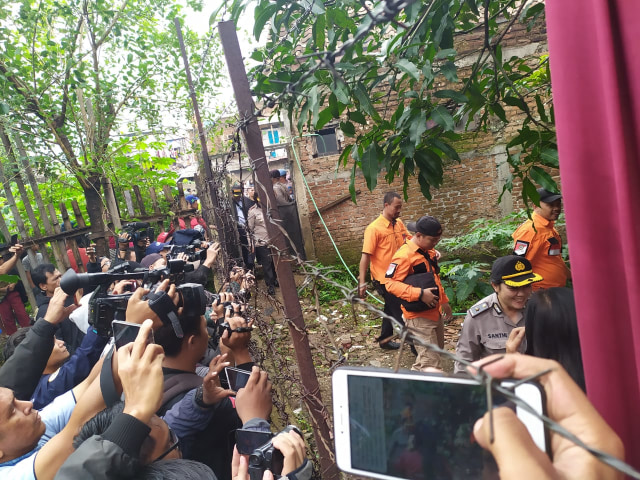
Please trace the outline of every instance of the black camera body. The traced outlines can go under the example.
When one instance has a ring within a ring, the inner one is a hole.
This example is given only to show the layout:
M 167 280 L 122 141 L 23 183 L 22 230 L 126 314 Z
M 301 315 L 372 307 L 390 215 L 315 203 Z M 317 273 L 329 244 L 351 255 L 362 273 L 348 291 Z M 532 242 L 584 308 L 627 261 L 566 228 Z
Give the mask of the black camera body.
M 280 478 L 282 471 L 284 458 L 282 453 L 273 446 L 272 440 L 270 440 L 254 451 L 249 457 L 249 472 L 250 480 L 262 480 L 265 471 L 270 470 L 273 474 L 275 478 Z M 301 431 L 296 426 L 288 425 L 279 433 L 286 433 L 293 430 L 303 438 Z
M 140 241 L 145 240 L 145 242 L 148 237 L 151 241 L 155 238 L 154 229 L 146 222 L 133 222 L 123 226 L 123 230 L 130 235 L 130 239 L 135 245 Z M 122 240 L 118 240 L 122 243 L 128 243 L 129 240 Z
M 185 253 L 187 257 L 187 262 L 203 261 L 206 257 L 206 249 L 207 243 L 199 239 L 193 239 L 189 244 L 185 245 L 172 245 L 169 253 L 168 258 L 172 259 L 176 259 L 179 253 Z

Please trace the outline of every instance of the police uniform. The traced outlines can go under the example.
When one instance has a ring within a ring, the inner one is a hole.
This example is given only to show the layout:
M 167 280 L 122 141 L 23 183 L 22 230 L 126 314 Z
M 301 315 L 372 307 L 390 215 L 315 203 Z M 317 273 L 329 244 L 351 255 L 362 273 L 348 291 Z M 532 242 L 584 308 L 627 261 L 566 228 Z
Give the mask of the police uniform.
M 513 328 L 524 326 L 524 319 L 522 313 L 519 314 L 518 322 L 514 323 L 502 310 L 498 301 L 497 294 L 493 293 L 472 306 L 467 312 L 456 350 L 456 355 L 461 358 L 470 362 L 498 353 L 506 353 L 506 342 Z M 465 372 L 465 366 L 456 361 L 454 373 Z M 526 340 L 523 340 L 518 350 L 523 354 L 526 348 Z

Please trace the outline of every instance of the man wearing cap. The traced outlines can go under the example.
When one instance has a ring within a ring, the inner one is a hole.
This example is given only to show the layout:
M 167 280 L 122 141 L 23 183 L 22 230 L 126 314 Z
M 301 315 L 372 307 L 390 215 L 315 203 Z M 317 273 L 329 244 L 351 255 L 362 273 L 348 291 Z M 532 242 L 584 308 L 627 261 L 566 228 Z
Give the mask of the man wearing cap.
M 277 205 L 285 205 L 291 203 L 289 195 L 286 186 L 280 182 L 281 175 L 280 170 L 275 169 L 270 172 L 272 180 L 272 184 L 274 193 L 276 200 Z
M 451 309 L 439 277 L 439 269 L 435 247 L 442 237 L 442 227 L 438 220 L 431 216 L 423 216 L 415 222 L 410 222 L 406 228 L 416 233 L 394 254 L 385 276 L 385 286 L 389 292 L 401 299 L 401 305 L 405 322 L 412 331 L 428 343 L 438 345 L 437 332 L 438 324 L 441 318 L 441 308 L 447 318 L 451 316 Z M 424 371 L 429 367 L 440 368 L 440 355 L 417 342 L 413 342 L 418 354 L 411 370 Z
M 494 293 L 482 299 L 468 310 L 456 350 L 456 355 L 469 362 L 475 361 L 493 354 L 506 352 L 506 344 L 512 331 L 519 327 L 524 327 L 523 311 L 532 291 L 532 286 L 543 281 L 542 276 L 535 272 L 530 262 L 526 258 L 514 255 L 508 255 L 495 260 L 492 267 L 490 280 Z M 465 371 L 465 366 L 457 361 L 453 372 L 457 373 Z M 526 348 L 526 340 L 520 344 L 519 351 L 524 352 Z M 521 335 L 525 334 L 522 328 Z
M 545 279 L 534 285 L 533 290 L 555 287 L 564 287 L 570 277 L 570 272 L 562 257 L 562 238 L 554 227 L 554 223 L 562 212 L 562 195 L 540 188 L 536 190 L 540 197 L 540 206 L 535 207 L 531 219 L 526 221 L 516 229 L 512 236 L 515 242 L 513 254 L 524 257 L 530 261 L 535 271 Z
M 367 227 L 364 234 L 364 241 L 359 269 L 359 284 L 358 293 L 361 299 L 366 297 L 366 274 L 369 267 L 373 285 L 385 300 L 384 313 L 392 317 L 401 323 L 404 323 L 399 299 L 388 292 L 384 286 L 385 273 L 395 252 L 411 237 L 400 217 L 402 202 L 400 195 L 395 192 L 388 192 L 384 195 L 382 214 Z M 398 349 L 400 344 L 390 341 L 393 335 L 393 330 L 390 320 L 383 318 L 381 333 L 377 340 L 381 348 L 388 349 Z

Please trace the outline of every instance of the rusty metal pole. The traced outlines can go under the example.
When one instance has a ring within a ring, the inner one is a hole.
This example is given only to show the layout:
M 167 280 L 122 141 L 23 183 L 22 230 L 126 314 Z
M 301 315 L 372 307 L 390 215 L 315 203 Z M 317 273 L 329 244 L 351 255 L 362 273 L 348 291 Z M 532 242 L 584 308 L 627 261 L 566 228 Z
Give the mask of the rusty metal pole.
M 205 182 L 209 188 L 209 196 L 214 209 L 213 215 L 220 242 L 226 252 L 234 252 L 233 258 L 238 258 L 240 250 L 239 242 L 235 238 L 230 229 L 233 225 L 233 220 L 230 211 L 223 212 L 220 206 L 220 201 L 216 184 L 221 184 L 221 180 L 216 182 L 211 166 L 211 163 L 208 151 L 206 136 L 201 119 L 196 94 L 194 89 L 185 45 L 181 30 L 180 18 L 175 17 L 174 22 L 184 64 L 186 77 L 191 99 L 201 147 L 203 163 L 206 178 Z M 227 260 L 226 256 L 220 255 L 218 261 L 222 263 L 223 270 L 226 274 L 228 270 Z M 209 219 L 205 218 L 208 224 Z
M 335 460 L 328 413 L 322 401 L 316 372 L 312 357 L 306 328 L 290 262 L 281 252 L 286 252 L 287 248 L 284 235 L 278 225 L 280 218 L 269 172 L 261 134 L 255 114 L 255 108 L 237 36 L 235 23 L 230 20 L 217 24 L 242 125 L 241 131 L 244 137 L 248 154 L 258 180 L 255 186 L 261 199 L 267 199 L 261 203 L 265 219 L 272 219 L 265 222 L 273 246 L 272 250 L 283 299 L 285 312 L 294 346 L 303 389 L 303 398 L 310 413 L 322 471 L 321 476 L 324 480 L 340 478 Z

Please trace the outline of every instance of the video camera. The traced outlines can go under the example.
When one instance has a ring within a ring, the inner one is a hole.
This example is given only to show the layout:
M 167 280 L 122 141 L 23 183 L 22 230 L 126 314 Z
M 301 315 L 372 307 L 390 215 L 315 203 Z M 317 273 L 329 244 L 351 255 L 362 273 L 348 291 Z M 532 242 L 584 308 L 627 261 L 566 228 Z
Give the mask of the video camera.
M 112 283 L 129 279 L 141 279 L 144 287 L 150 289 L 158 283 L 167 278 L 176 285 L 180 299 L 178 307 L 182 307 L 185 315 L 204 314 L 207 302 L 203 287 L 199 284 L 187 283 L 181 284 L 184 280 L 184 273 L 193 270 L 193 266 L 182 260 L 170 260 L 166 268 L 158 270 L 151 270 L 133 267 L 131 263 L 125 262 L 104 273 L 76 274 L 71 268 L 61 277 L 60 286 L 65 293 L 73 296 L 78 289 L 88 287 L 96 287 L 89 301 L 89 323 L 95 327 L 99 335 L 108 336 L 112 335 L 111 324 L 112 320 L 124 320 L 127 305 L 132 293 L 127 293 L 119 295 L 109 295 L 107 290 Z
M 185 253 L 187 257 L 187 262 L 203 261 L 206 257 L 206 249 L 210 244 L 199 239 L 195 239 L 186 245 L 172 245 L 167 258 L 172 259 L 176 259 L 179 253 Z M 195 250 L 200 249 L 202 250 Z
M 136 244 L 140 241 L 148 239 L 155 239 L 154 230 L 149 223 L 145 222 L 133 222 L 123 226 L 123 230 L 130 235 L 130 241 Z M 128 243 L 129 240 L 118 239 L 120 243 Z
M 270 470 L 277 479 L 282 473 L 284 457 L 282 453 L 274 447 L 271 439 L 263 445 L 255 449 L 249 457 L 249 472 L 250 480 L 262 480 L 265 471 Z M 299 435 L 304 438 L 300 430 L 292 424 L 283 429 L 281 433 L 286 433 L 293 430 Z

